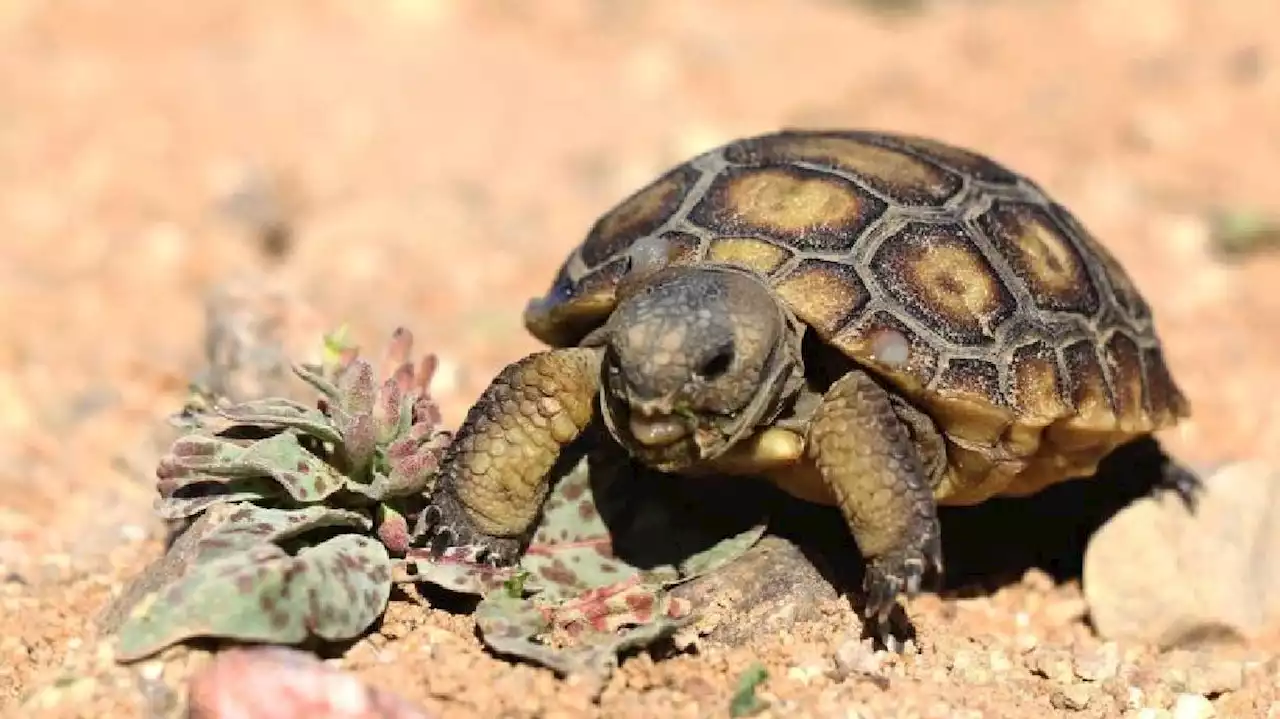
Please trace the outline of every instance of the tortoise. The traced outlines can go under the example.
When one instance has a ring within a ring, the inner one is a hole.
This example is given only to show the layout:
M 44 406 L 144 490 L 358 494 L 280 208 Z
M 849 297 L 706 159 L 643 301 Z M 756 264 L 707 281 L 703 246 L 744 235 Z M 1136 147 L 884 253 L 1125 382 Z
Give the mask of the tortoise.
M 803 500 L 838 506 L 864 559 L 865 614 L 885 626 L 892 606 L 919 593 L 925 573 L 943 571 L 938 505 L 973 505 L 994 496 L 1025 496 L 1066 479 L 1088 477 L 1115 448 L 1174 425 L 1189 415 L 1189 405 L 1166 365 L 1150 308 L 1121 264 L 1072 215 L 1031 180 L 983 155 L 927 137 L 868 130 L 782 130 L 728 142 L 673 167 L 599 218 L 561 266 L 547 294 L 528 303 L 522 319 L 527 330 L 548 347 L 503 368 L 469 411 L 441 461 L 439 480 L 418 528 L 434 546 L 469 546 L 495 566 L 513 562 L 530 536 L 561 450 L 598 419 L 630 457 L 651 468 L 678 475 L 756 475 Z

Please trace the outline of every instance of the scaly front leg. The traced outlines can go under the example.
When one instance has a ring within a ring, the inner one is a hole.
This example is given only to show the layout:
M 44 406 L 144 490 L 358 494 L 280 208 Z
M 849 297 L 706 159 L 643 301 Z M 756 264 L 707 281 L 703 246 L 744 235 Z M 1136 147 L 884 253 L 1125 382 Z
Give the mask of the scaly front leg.
M 942 563 L 939 522 L 932 487 L 937 478 L 928 476 L 929 471 L 940 472 L 945 464 L 931 460 L 929 469 L 887 392 L 861 371 L 854 370 L 834 383 L 824 396 L 811 421 L 808 433 L 808 452 L 834 496 L 867 563 L 864 584 L 866 595 L 865 615 L 876 618 L 881 640 L 889 644 L 887 618 L 900 593 L 911 597 L 918 592 L 926 569 L 941 573 Z
M 594 418 L 602 351 L 574 347 L 534 353 L 510 365 L 497 375 L 470 410 L 442 459 L 436 486 L 429 506 L 422 513 L 415 533 L 432 547 L 470 546 L 476 548 L 479 560 L 501 565 L 514 563 L 530 535 L 550 487 L 550 473 L 565 446 L 575 440 Z

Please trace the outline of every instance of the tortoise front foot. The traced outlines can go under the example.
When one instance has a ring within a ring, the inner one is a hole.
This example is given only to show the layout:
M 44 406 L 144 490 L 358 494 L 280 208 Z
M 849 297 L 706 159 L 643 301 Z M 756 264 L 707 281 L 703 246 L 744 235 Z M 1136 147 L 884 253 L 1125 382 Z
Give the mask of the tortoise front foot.
M 834 497 L 866 562 L 864 588 L 866 592 L 865 617 L 875 620 L 878 637 L 890 649 L 899 644 L 891 635 L 888 618 L 900 595 L 909 600 L 920 592 L 926 573 L 942 574 L 941 532 L 932 488 L 937 479 L 930 472 L 942 472 L 942 464 L 927 470 L 916 440 L 896 412 L 887 392 L 862 372 L 854 371 L 832 384 L 814 415 L 808 431 L 808 452 Z M 934 431 L 929 427 L 914 427 L 917 432 Z
M 446 550 L 462 548 L 470 550 L 469 560 L 495 567 L 506 567 L 514 565 L 518 560 L 524 544 L 520 537 L 501 537 L 487 534 L 478 527 L 455 496 L 448 494 L 442 494 L 420 514 L 415 534 L 434 557 L 440 557 Z
M 864 613 L 866 618 L 875 620 L 878 637 L 887 647 L 895 648 L 897 643 L 889 631 L 889 617 L 900 596 L 911 599 L 919 594 L 923 586 L 925 575 L 931 573 L 935 578 L 942 575 L 942 555 L 940 537 L 935 523 L 915 535 L 907 548 L 886 552 L 867 561 L 863 586 L 866 595 Z
M 551 472 L 564 446 L 574 441 L 593 419 L 601 355 L 595 350 L 564 348 L 535 353 L 509 365 L 491 382 L 471 409 L 442 457 L 434 491 L 415 528 L 415 542 L 427 545 L 435 555 L 452 548 L 474 548 L 476 558 L 494 565 L 514 563 L 532 533 L 550 487 Z

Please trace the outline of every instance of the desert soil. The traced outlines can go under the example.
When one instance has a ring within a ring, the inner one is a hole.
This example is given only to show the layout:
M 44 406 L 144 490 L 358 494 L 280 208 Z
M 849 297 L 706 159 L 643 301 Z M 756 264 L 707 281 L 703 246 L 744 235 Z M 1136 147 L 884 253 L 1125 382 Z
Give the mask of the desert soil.
M 370 347 L 402 323 L 443 361 L 436 389 L 451 426 L 502 364 L 538 347 L 519 325 L 520 311 L 598 214 L 666 166 L 735 136 L 793 125 L 872 127 L 922 133 L 980 149 L 1038 180 L 1078 214 L 1127 266 L 1155 308 L 1173 372 L 1194 404 L 1194 419 L 1161 439 L 1187 461 L 1207 463 L 1243 458 L 1280 462 L 1280 399 L 1273 391 L 1280 354 L 1280 253 L 1227 261 L 1213 251 L 1215 215 L 1280 211 L 1280 74 L 1279 5 L 1258 0 L 943 1 L 885 15 L 868 3 L 833 0 L 710 0 L 703 2 L 332 2 L 14 0 L 0 4 L 0 465 L 0 703 L 9 715 L 135 716 L 142 708 L 110 697 L 22 706 L 78 655 L 95 652 L 93 620 L 101 608 L 160 548 L 161 528 L 149 513 L 160 426 L 201 366 L 210 293 L 236 282 L 281 287 L 289 331 L 306 342 L 343 321 Z M 1225 716 L 1280 717 L 1280 666 L 1275 643 L 1157 655 L 1147 647 L 1107 645 L 1092 633 L 1077 583 L 1033 570 L 992 592 L 922 597 L 910 610 L 921 635 L 917 650 L 900 657 L 868 654 L 845 630 L 854 623 L 847 601 L 830 599 L 808 620 L 735 648 L 628 658 L 595 704 L 586 687 L 485 654 L 466 615 L 397 602 L 378 636 L 353 649 L 342 665 L 442 717 L 725 716 L 737 677 L 756 661 L 766 665 L 766 716 Z M 286 238 L 262 231 L 273 212 L 290 225 Z

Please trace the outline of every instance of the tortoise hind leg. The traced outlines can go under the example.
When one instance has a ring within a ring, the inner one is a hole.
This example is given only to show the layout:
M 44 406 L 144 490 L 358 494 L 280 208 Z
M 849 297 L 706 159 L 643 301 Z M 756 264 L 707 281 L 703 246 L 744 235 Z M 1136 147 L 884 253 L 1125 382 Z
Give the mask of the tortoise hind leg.
M 1159 440 L 1154 435 L 1144 435 L 1118 447 L 1099 464 L 1098 475 L 1110 477 L 1117 476 L 1135 478 L 1154 491 L 1172 491 L 1178 496 L 1188 510 L 1195 510 L 1198 500 L 1204 489 L 1203 477 L 1198 473 L 1165 451 Z
M 888 617 L 900 593 L 910 598 L 918 593 L 926 571 L 942 572 L 940 533 L 930 471 L 937 471 L 936 457 L 924 457 L 908 428 L 898 416 L 888 393 L 862 372 L 855 370 L 835 382 L 824 396 L 811 421 L 808 436 L 808 453 L 833 493 L 866 562 L 864 585 L 866 595 L 865 616 L 876 617 L 880 639 L 889 646 Z
M 414 534 L 436 550 L 456 546 L 470 546 L 492 564 L 513 563 L 530 535 L 550 488 L 550 474 L 564 447 L 576 439 L 593 419 L 602 352 L 594 349 L 564 348 L 535 353 L 507 366 L 489 385 L 471 409 L 442 458 L 437 483 L 428 507 L 421 514 Z

